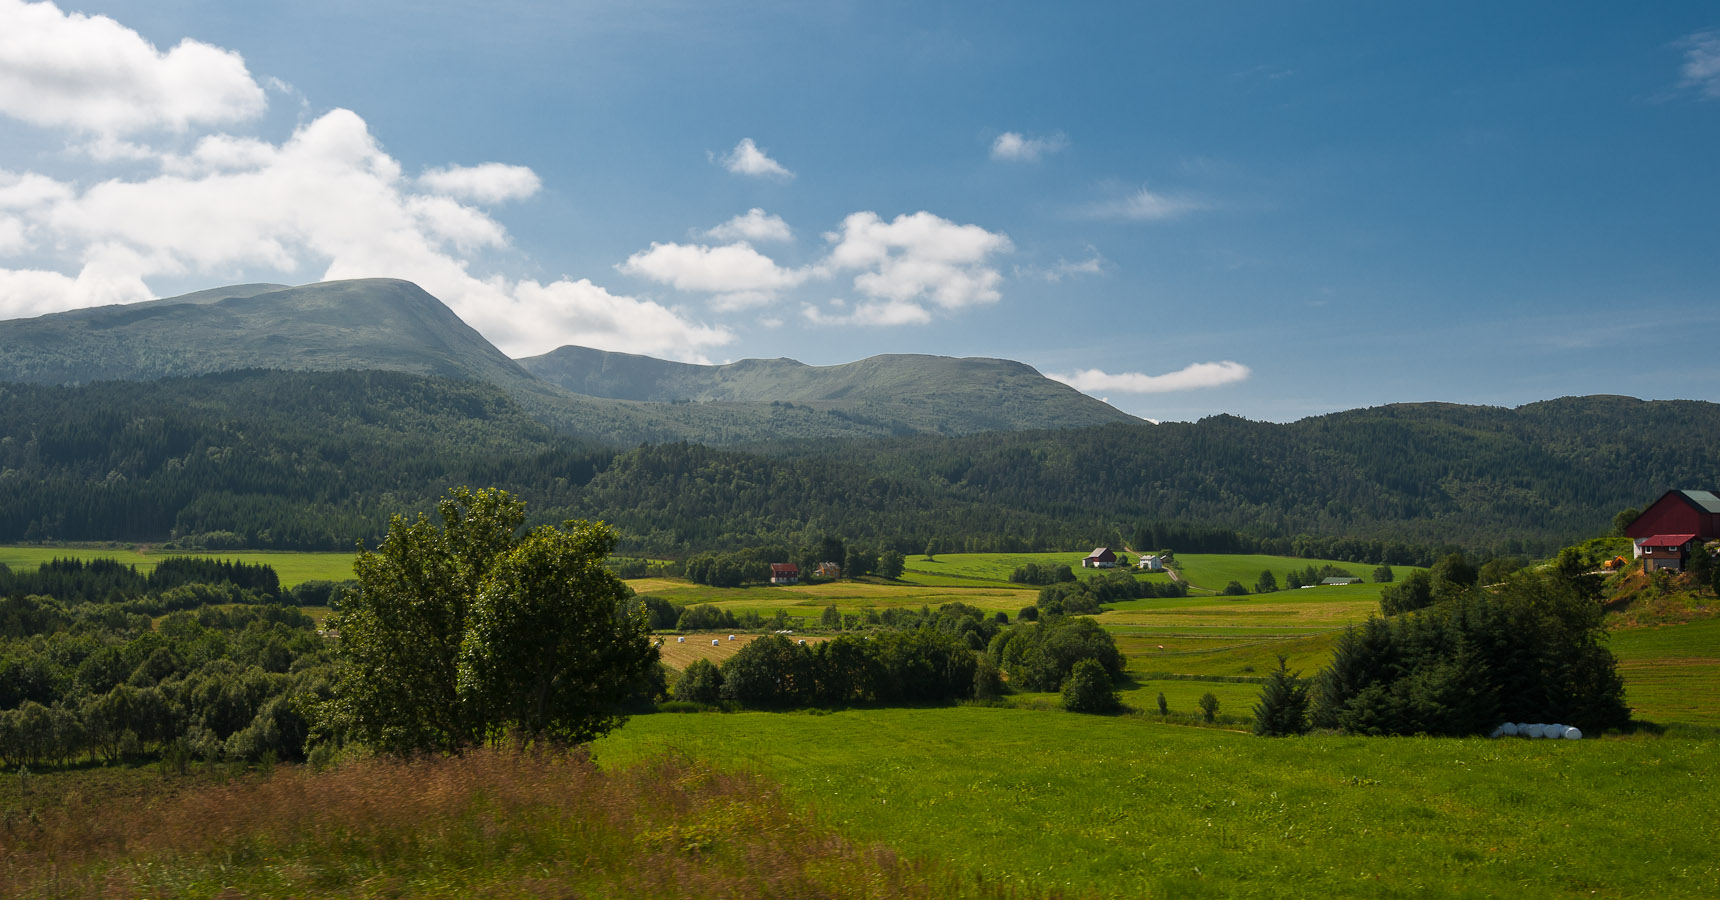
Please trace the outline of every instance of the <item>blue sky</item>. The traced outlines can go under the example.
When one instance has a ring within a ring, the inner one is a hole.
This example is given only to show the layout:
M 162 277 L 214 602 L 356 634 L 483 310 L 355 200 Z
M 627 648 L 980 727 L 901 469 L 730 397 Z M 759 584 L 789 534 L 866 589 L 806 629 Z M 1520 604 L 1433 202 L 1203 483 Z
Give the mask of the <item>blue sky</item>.
M 528 356 L 568 342 L 705 362 L 780 355 L 825 365 L 887 352 L 1018 358 L 1141 417 L 1184 420 L 1221 412 L 1279 421 L 1353 407 L 1424 400 L 1511 405 L 1578 393 L 1720 400 L 1720 295 L 1720 12 L 1712 4 L 1032 3 L 329 3 L 99 2 L 57 5 L 0 0 L 0 318 L 163 296 L 233 282 L 395 275 L 422 283 L 510 354 Z

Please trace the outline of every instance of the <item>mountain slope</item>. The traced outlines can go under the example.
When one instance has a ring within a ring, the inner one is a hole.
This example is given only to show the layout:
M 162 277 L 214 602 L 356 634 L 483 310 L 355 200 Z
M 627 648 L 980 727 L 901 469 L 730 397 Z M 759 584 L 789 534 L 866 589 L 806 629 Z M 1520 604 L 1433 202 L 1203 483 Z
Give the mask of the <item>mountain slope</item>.
M 568 346 L 544 355 L 520 360 L 522 367 L 543 379 L 580 394 L 633 401 L 715 403 L 784 402 L 842 414 L 856 420 L 900 423 L 912 431 L 954 434 L 1026 428 L 1069 428 L 1139 420 L 1064 385 L 1046 378 L 1031 367 L 1011 360 L 913 355 L 881 355 L 842 365 L 815 367 L 789 359 L 750 359 L 716 367 L 664 361 L 649 357 Z
M 851 439 L 920 433 L 964 434 L 987 430 L 1077 426 L 1135 420 L 1013 361 L 915 356 L 879 357 L 842 366 L 816 368 L 788 360 L 750 360 L 722 367 L 688 365 L 635 356 L 569 347 L 522 364 L 511 360 L 434 297 L 412 283 L 393 279 L 358 279 L 291 287 L 269 284 L 239 285 L 141 303 L 72 311 L 0 323 L 0 382 L 78 384 L 100 381 L 139 381 L 251 369 L 299 371 L 385 370 L 489 383 L 503 389 L 536 419 L 562 432 L 622 444 L 675 441 L 729 445 L 781 440 Z
M 67 384 L 106 380 L 144 380 L 252 368 L 319 371 L 353 369 L 389 370 L 488 382 L 510 389 L 535 380 L 435 298 L 410 282 L 391 279 L 360 279 L 299 286 L 243 285 L 142 303 L 71 311 L 0 323 L 0 381 Z

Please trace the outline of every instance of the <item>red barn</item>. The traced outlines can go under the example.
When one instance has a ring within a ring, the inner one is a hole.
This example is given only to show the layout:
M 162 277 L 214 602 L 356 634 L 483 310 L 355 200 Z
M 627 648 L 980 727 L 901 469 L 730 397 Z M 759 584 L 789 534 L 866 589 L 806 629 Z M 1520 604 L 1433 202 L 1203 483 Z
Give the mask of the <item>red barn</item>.
M 1625 534 L 1640 545 L 1643 539 L 1660 535 L 1689 534 L 1703 540 L 1720 539 L 1720 496 L 1705 490 L 1670 490 L 1644 511 L 1625 528 Z
M 1117 558 L 1115 553 L 1106 547 L 1099 547 L 1081 561 L 1081 565 L 1085 568 L 1110 568 L 1117 566 Z
M 771 575 L 770 584 L 792 585 L 798 583 L 800 571 L 797 565 L 792 563 L 770 563 Z

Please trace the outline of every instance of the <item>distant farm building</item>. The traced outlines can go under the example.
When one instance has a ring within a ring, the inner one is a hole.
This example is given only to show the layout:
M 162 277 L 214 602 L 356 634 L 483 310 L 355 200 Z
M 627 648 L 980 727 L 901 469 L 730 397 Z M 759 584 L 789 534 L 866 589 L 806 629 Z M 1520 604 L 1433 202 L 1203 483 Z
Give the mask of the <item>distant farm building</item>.
M 1082 568 L 1114 568 L 1117 564 L 1117 558 L 1115 553 L 1106 547 L 1099 547 L 1081 561 Z
M 815 572 L 818 577 L 825 578 L 839 578 L 841 575 L 841 566 L 834 562 L 822 562 L 816 567 Z
M 770 565 L 771 571 L 770 583 L 774 585 L 791 585 L 799 583 L 800 571 L 797 565 L 792 563 L 774 563 Z
M 1139 557 L 1137 567 L 1141 570 L 1152 572 L 1160 572 L 1164 571 L 1165 558 L 1159 555 L 1144 554 Z
M 1642 558 L 1644 571 L 1651 572 L 1664 569 L 1681 572 L 1687 564 L 1692 547 L 1698 539 L 1696 534 L 1676 534 L 1674 535 L 1653 535 L 1645 538 L 1638 542 L 1638 554 Z
M 1644 556 L 1643 543 L 1650 538 L 1683 535 L 1687 534 L 1704 541 L 1720 538 L 1720 497 L 1713 492 L 1704 490 L 1672 490 L 1663 495 L 1633 520 L 1624 530 L 1625 535 L 1633 539 L 1636 548 L 1634 554 L 1638 559 Z

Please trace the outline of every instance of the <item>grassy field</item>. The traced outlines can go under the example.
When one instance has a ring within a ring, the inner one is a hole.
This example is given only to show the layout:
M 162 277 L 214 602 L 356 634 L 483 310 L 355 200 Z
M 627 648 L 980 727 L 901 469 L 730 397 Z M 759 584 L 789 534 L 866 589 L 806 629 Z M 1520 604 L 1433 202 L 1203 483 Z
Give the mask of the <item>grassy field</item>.
M 943 579 L 947 582 L 976 581 L 993 581 L 1007 583 L 1010 575 L 1016 568 L 1032 563 L 1042 566 L 1069 565 L 1078 578 L 1087 578 L 1099 574 L 1125 570 L 1118 569 L 1102 570 L 1081 568 L 1080 562 L 1090 551 L 1040 553 L 976 553 L 940 554 L 931 561 L 922 556 L 910 555 L 906 560 L 906 571 L 902 580 L 917 583 L 931 583 L 930 579 Z M 1140 573 L 1140 578 L 1162 580 L 1168 575 Z M 1135 555 L 1128 553 L 1131 564 L 1135 561 Z
M 628 584 L 639 594 L 655 596 L 683 605 L 711 604 L 738 614 L 751 609 L 769 617 L 782 608 L 789 616 L 816 620 L 826 606 L 833 604 L 843 613 L 857 613 L 869 609 L 936 607 L 948 602 L 961 602 L 990 611 L 1005 611 L 1013 618 L 1021 608 L 1033 605 L 1038 589 L 998 584 L 951 588 L 912 584 L 894 584 L 842 581 L 781 587 L 757 586 L 738 588 L 713 588 L 680 580 L 647 578 L 630 580 Z
M 1080 564 L 1087 551 L 1050 553 L 971 553 L 938 555 L 935 560 L 927 560 L 922 556 L 909 556 L 903 580 L 929 586 L 949 585 L 975 581 L 1005 582 L 1016 568 L 1031 563 L 1046 565 L 1069 565 L 1077 576 L 1085 578 L 1120 570 L 1081 569 Z M 1376 566 L 1330 560 L 1309 560 L 1263 555 L 1186 554 L 1177 556 L 1175 566 L 1191 587 L 1200 591 L 1220 592 L 1233 579 L 1252 591 L 1263 571 L 1271 570 L 1282 587 L 1291 571 L 1300 571 L 1311 564 L 1317 568 L 1329 565 L 1347 569 L 1368 583 Z M 1377 601 L 1379 586 L 1368 584 L 1357 591 Z M 1412 566 L 1393 567 L 1395 579 L 1415 570 Z M 1165 580 L 1169 575 L 1136 573 L 1138 579 Z
M 267 564 L 275 569 L 283 587 L 289 588 L 305 581 L 318 580 L 340 581 L 352 578 L 353 552 L 224 551 L 220 552 L 144 550 L 135 547 L 119 548 L 57 548 L 0 546 L 0 562 L 16 570 L 23 568 L 33 569 L 54 559 L 75 558 L 85 560 L 112 559 L 147 573 L 164 558 L 182 556 L 238 561 L 250 564 Z
M 1092 717 L 1054 711 L 965 708 L 850 711 L 818 716 L 753 713 L 643 716 L 595 745 L 600 764 L 619 765 L 673 749 L 773 778 L 845 834 L 950 861 L 993 880 L 1128 897 L 1427 897 L 1720 896 L 1720 867 L 1711 839 L 1720 829 L 1720 741 L 1674 738 L 1555 742 L 1325 737 L 1268 740 L 1220 730 L 1163 725 L 1140 717 Z
M 1720 619 L 1710 619 L 1683 624 L 1625 629 L 1611 633 L 1610 647 L 1620 661 L 1619 670 L 1625 681 L 1627 700 L 1633 709 L 1633 716 L 1659 723 L 1679 722 L 1720 727 Z

